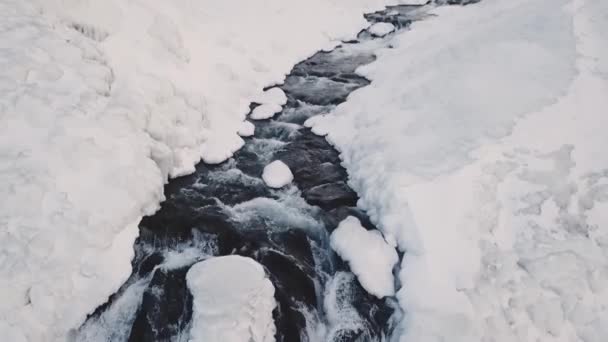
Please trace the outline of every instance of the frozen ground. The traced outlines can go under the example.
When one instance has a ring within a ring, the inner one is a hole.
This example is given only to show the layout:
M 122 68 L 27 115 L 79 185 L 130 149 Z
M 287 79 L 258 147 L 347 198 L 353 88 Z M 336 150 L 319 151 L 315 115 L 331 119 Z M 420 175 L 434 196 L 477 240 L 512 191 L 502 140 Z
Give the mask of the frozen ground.
M 250 136 L 253 126 L 242 123 L 250 101 L 263 97 L 262 88 L 282 81 L 286 72 L 297 62 L 321 48 L 333 47 L 340 39 L 349 39 L 368 24 L 361 15 L 388 2 L 379 0 L 286 2 L 282 0 L 265 1 L 262 7 L 251 1 L 148 1 L 144 2 L 69 0 L 0 0 L 0 199 L 0 335 L 14 341 L 63 341 L 70 330 L 78 327 L 91 312 L 117 290 L 131 272 L 132 248 L 141 216 L 154 212 L 163 198 L 162 184 L 171 177 L 191 172 L 201 156 L 207 162 L 221 162 L 244 143 L 237 133 Z
M 327 136 L 339 149 L 350 176 L 350 184 L 362 197 L 360 202 L 387 237 L 404 252 L 398 297 L 406 313 L 401 341 L 604 341 L 608 333 L 608 161 L 607 153 L 608 97 L 608 3 L 600 0 L 503 0 L 496 0 L 465 7 L 445 7 L 434 10 L 437 17 L 413 24 L 411 31 L 395 36 L 392 49 L 383 50 L 376 62 L 360 70 L 373 83 L 352 93 L 348 101 L 336 108 L 333 114 L 313 121 L 314 131 Z

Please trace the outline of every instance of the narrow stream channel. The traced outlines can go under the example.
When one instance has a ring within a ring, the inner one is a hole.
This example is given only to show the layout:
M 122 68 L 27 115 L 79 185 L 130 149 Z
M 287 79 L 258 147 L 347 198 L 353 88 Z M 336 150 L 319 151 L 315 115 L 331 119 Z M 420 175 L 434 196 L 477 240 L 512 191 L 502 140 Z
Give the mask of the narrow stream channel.
M 356 207 L 358 196 L 347 184 L 347 171 L 341 166 L 338 152 L 322 137 L 315 135 L 302 124 L 312 116 L 329 112 L 354 90 L 368 85 L 369 81 L 354 72 L 359 66 L 375 61 L 374 51 L 389 46 L 390 34 L 383 39 L 363 30 L 356 40 L 344 43 L 330 52 L 320 52 L 296 65 L 280 87 L 288 95 L 288 102 L 280 113 L 267 120 L 255 121 L 255 135 L 246 139 L 246 145 L 229 160 L 219 165 L 199 164 L 193 174 L 170 181 L 165 189 L 166 199 L 157 213 L 142 220 L 131 277 L 107 303 L 97 309 L 74 335 L 74 341 L 188 341 L 192 315 L 192 297 L 186 284 L 185 275 L 192 265 L 209 257 L 236 254 L 253 258 L 264 266 L 275 288 L 276 309 L 273 314 L 276 327 L 276 342 L 319 341 L 385 341 L 395 327 L 394 320 L 400 314 L 395 298 L 377 299 L 366 292 L 344 262 L 329 247 L 329 235 L 339 222 L 350 215 L 358 217 L 367 229 L 375 229 L 366 214 Z M 389 22 L 399 30 L 405 29 L 420 14 L 417 6 L 397 6 L 365 16 L 371 22 Z M 283 160 L 294 174 L 294 183 L 277 191 L 267 187 L 261 178 L 263 167 L 275 160 Z

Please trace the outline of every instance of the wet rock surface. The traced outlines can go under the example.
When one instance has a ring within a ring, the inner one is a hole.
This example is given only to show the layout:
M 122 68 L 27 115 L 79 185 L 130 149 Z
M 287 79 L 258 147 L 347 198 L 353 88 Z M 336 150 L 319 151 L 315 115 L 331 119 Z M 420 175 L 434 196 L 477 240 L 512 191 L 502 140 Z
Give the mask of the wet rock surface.
M 192 316 L 192 297 L 187 287 L 185 278 L 188 268 L 182 268 L 175 270 L 169 270 L 157 269 L 154 273 L 153 277 L 143 295 L 142 303 L 137 313 L 129 339 L 129 342 L 151 341 L 166 341 L 175 340 L 184 330 Z
M 264 266 L 275 288 L 276 308 L 273 313 L 276 329 L 276 341 L 292 342 L 305 341 L 379 341 L 390 335 L 392 327 L 389 321 L 395 307 L 393 299 L 378 299 L 366 293 L 348 267 L 329 248 L 329 235 L 343 219 L 350 215 L 357 216 L 368 230 L 375 228 L 365 213 L 356 207 L 358 196 L 348 185 L 347 171 L 340 165 L 339 153 L 322 137 L 317 136 L 302 125 L 309 117 L 330 111 L 354 90 L 370 83 L 355 73 L 356 68 L 375 60 L 374 51 L 389 44 L 387 38 L 374 38 L 364 30 L 355 41 L 345 43 L 330 52 L 320 52 L 295 66 L 281 87 L 289 99 L 283 110 L 270 119 L 255 121 L 255 135 L 245 139 L 246 145 L 229 160 L 219 165 L 199 164 L 193 174 L 173 180 L 165 188 L 166 200 L 159 211 L 141 221 L 132 276 L 110 302 L 99 308 L 83 327 L 99 324 L 127 326 L 128 332 L 115 340 L 135 342 L 146 341 L 186 341 L 192 313 L 192 298 L 184 277 L 193 264 L 208 257 L 236 254 L 253 258 Z M 371 22 L 389 22 L 402 30 L 417 18 L 416 6 L 396 6 L 365 16 Z M 261 178 L 264 167 L 274 160 L 282 160 L 294 175 L 293 183 L 277 190 L 267 187 Z M 126 293 L 133 297 L 131 305 L 124 304 Z M 320 331 L 322 335 L 309 336 L 310 331 Z M 328 296 L 340 299 L 327 302 Z M 121 311 L 121 317 L 115 317 L 115 311 Z

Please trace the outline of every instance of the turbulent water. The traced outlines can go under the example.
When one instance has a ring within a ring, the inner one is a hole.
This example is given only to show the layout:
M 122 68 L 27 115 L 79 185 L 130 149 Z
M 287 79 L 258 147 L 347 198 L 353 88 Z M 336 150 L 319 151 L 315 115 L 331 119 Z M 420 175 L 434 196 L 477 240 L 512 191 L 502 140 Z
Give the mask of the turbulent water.
M 374 61 L 374 51 L 389 44 L 389 38 L 374 37 L 364 30 L 355 41 L 346 42 L 330 52 L 320 52 L 295 66 L 281 87 L 289 98 L 281 113 L 270 119 L 255 122 L 255 136 L 246 139 L 246 145 L 229 160 L 219 165 L 198 164 L 195 174 L 172 180 L 165 188 L 166 200 L 155 215 L 144 218 L 140 225 L 140 236 L 135 245 L 136 255 L 131 276 L 121 289 L 93 314 L 74 336 L 75 341 L 188 341 L 192 315 L 192 297 L 186 284 L 185 274 L 194 263 L 213 256 L 236 254 L 253 258 L 264 266 L 275 288 L 277 307 L 273 312 L 277 341 L 384 341 L 392 333 L 395 317 L 400 316 L 394 298 L 378 299 L 366 293 L 348 267 L 329 248 L 329 235 L 339 222 L 350 215 L 358 217 L 368 229 L 374 229 L 365 213 L 356 208 L 358 196 L 347 184 L 347 173 L 340 163 L 339 154 L 321 137 L 315 135 L 302 124 L 312 116 L 329 112 L 336 105 L 344 101 L 350 92 L 370 83 L 355 73 L 357 67 Z M 277 158 L 288 165 L 294 174 L 294 184 L 278 190 L 269 189 L 261 179 L 263 167 Z M 398 6 L 365 16 L 371 22 L 390 22 L 399 30 L 407 27 L 416 16 L 418 6 Z

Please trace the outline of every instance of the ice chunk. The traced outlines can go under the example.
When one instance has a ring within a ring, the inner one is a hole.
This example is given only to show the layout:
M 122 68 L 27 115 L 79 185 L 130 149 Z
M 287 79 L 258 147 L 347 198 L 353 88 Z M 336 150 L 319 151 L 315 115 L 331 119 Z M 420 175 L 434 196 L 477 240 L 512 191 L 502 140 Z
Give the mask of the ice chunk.
M 394 266 L 398 261 L 398 255 L 395 249 L 389 245 L 378 231 L 369 231 L 364 228 L 359 220 L 353 216 L 349 216 L 339 224 L 330 237 L 331 246 L 343 260 L 348 262 L 352 270 L 365 290 L 371 294 L 379 298 L 394 295 L 395 291 L 394 282 L 394 277 L 392 271 Z
M 192 266 L 187 275 L 187 284 L 193 296 L 193 318 L 189 341 L 194 342 L 218 341 L 233 342 L 269 342 L 274 341 L 275 328 L 272 316 L 272 312 L 276 304 L 274 298 L 274 288 L 261 265 L 249 258 L 233 255 L 208 259 Z
M 280 160 L 276 160 L 265 167 L 263 173 L 262 177 L 264 181 L 269 187 L 274 188 L 280 188 L 292 182 L 293 178 L 293 174 L 287 165 Z
M 369 32 L 374 36 L 378 37 L 382 37 L 394 31 L 395 29 L 394 25 L 390 23 L 382 22 L 381 22 L 373 24 L 369 29 Z

